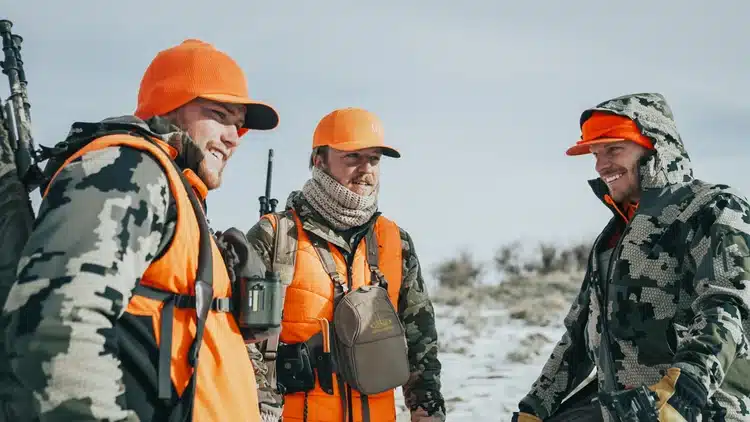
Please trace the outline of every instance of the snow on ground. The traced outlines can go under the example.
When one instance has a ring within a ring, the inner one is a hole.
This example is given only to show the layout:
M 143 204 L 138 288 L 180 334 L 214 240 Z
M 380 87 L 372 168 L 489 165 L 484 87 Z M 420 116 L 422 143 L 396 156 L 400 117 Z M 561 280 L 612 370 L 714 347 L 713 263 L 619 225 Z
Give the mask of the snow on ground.
M 504 304 L 491 298 L 435 301 L 440 349 L 439 355 L 442 363 L 442 386 L 448 414 L 447 420 L 452 422 L 475 421 L 509 421 L 520 399 L 527 393 L 563 332 L 562 322 L 571 297 L 570 291 L 563 293 L 553 287 L 546 292 L 544 288 L 537 292 L 537 299 L 523 303 L 521 312 L 515 302 L 506 300 Z M 404 405 L 400 388 L 397 392 L 397 406 L 400 411 L 398 421 L 409 421 L 409 414 Z

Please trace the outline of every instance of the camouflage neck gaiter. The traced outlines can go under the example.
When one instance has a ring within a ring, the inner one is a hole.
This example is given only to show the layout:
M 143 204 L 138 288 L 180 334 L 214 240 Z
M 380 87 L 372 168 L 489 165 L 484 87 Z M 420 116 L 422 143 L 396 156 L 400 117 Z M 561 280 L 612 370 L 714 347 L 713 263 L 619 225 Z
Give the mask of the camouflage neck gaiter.
M 204 158 L 204 154 L 200 147 L 196 144 L 188 134 L 166 118 L 157 116 L 145 121 L 152 131 L 161 136 L 164 141 L 177 150 L 178 154 L 175 161 L 180 168 L 185 169 L 190 169 L 198 173 L 200 165 Z
M 302 191 L 305 198 L 309 203 L 331 226 L 334 230 L 341 231 L 350 229 L 365 224 L 373 215 L 377 209 L 377 196 L 379 190 L 375 189 L 371 195 L 367 196 L 358 195 L 339 183 L 325 172 L 313 166 L 312 177 L 303 186 Z

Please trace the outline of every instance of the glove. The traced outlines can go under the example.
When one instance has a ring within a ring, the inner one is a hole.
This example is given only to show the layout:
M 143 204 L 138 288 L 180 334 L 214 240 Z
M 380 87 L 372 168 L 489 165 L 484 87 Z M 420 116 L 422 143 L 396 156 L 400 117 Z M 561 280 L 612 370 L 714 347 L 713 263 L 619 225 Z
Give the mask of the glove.
M 252 248 L 244 233 L 238 229 L 233 227 L 223 232 L 220 231 L 216 233 L 216 240 L 223 257 L 233 283 L 240 278 L 248 278 L 263 277 L 265 273 L 265 266 L 258 255 Z
M 511 422 L 544 422 L 540 418 L 534 415 L 528 413 L 522 412 L 514 412 L 512 417 Z
M 233 227 L 223 232 L 215 232 L 216 243 L 222 255 L 232 286 L 233 291 L 239 288 L 239 279 L 250 279 L 264 278 L 265 274 L 265 266 L 260 257 L 251 246 L 244 233 Z M 279 333 L 281 329 L 280 327 L 261 331 L 240 327 L 240 330 L 246 343 L 257 343 Z M 234 299 L 234 306 L 239 306 L 237 302 L 239 295 L 233 295 Z
M 411 412 L 411 417 L 410 422 L 445 422 L 445 415 L 439 410 L 435 412 L 431 417 L 426 410 L 421 407 L 419 407 Z
M 680 368 L 669 368 L 666 375 L 657 383 L 648 387 L 651 391 L 655 392 L 658 398 L 656 405 L 658 416 L 660 422 L 696 422 L 701 410 L 705 405 L 707 400 L 707 395 L 703 386 L 698 382 L 693 380 L 687 375 L 682 375 Z

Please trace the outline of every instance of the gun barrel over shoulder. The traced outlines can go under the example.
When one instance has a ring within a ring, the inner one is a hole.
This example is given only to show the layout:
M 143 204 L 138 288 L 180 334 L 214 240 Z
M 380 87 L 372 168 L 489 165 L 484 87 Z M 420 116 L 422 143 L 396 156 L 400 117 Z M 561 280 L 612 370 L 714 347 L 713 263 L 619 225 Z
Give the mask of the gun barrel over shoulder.
M 273 149 L 269 149 L 267 165 L 265 189 L 264 195 L 259 197 L 260 207 L 260 215 L 261 217 L 269 213 L 275 212 L 278 201 L 277 199 L 271 197 L 272 172 L 273 168 L 273 161 L 274 153 Z

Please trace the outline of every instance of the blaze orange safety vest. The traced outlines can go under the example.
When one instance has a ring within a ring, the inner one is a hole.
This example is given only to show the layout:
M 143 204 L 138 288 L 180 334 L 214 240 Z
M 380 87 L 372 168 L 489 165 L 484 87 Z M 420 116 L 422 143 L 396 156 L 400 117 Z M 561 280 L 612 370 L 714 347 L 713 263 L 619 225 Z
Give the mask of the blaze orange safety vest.
M 253 367 L 235 319 L 231 312 L 218 312 L 212 308 L 208 315 L 200 351 L 193 411 L 193 421 L 260 421 L 256 384 Z M 180 175 L 170 160 L 176 158 L 176 151 L 160 139 L 152 138 L 152 142 L 135 136 L 117 134 L 103 136 L 90 142 L 67 159 L 54 176 L 68 163 L 86 153 L 114 146 L 126 146 L 147 152 L 157 160 L 165 170 L 177 209 L 177 221 L 173 239 L 165 252 L 148 267 L 140 281 L 140 285 L 182 295 L 194 295 L 200 236 L 199 225 Z M 162 310 L 166 307 L 161 300 L 134 293 L 124 313 L 136 316 L 150 318 L 156 345 L 171 344 L 166 353 L 169 375 L 167 389 L 174 388 L 180 396 L 185 390 L 194 369 L 188 362 L 188 352 L 196 333 L 196 308 L 174 307 L 171 323 L 171 341 L 162 342 Z M 217 246 L 211 236 L 214 298 L 231 298 L 231 285 L 224 262 Z M 198 197 L 205 198 L 208 189 L 191 169 L 183 172 Z
M 305 342 L 322 329 L 316 318 L 324 318 L 329 321 L 333 320 L 334 285 L 316 252 L 296 213 L 292 211 L 297 234 L 297 245 L 294 274 L 291 282 L 286 291 L 280 341 L 289 344 Z M 388 295 L 394 307 L 398 310 L 398 299 L 402 281 L 402 248 L 399 226 L 381 215 L 375 222 L 374 231 L 379 247 L 379 266 L 388 281 Z M 350 419 L 346 409 L 342 409 L 338 383 L 334 374 L 332 396 L 322 390 L 316 376 L 315 389 L 307 393 L 307 422 L 339 422 Z M 338 273 L 346 280 L 351 277 L 351 291 L 370 283 L 370 271 L 367 263 L 365 239 L 357 245 L 351 268 L 347 268 L 346 260 L 337 247 L 329 242 L 328 246 L 334 259 Z M 375 395 L 368 396 L 371 420 L 379 422 L 396 422 L 395 389 Z M 302 421 L 305 410 L 305 393 L 286 394 L 282 419 L 286 422 Z M 347 401 L 350 405 L 354 422 L 362 422 L 360 394 L 352 388 L 351 396 Z M 267 215 L 262 218 L 268 218 L 275 227 L 274 219 Z

